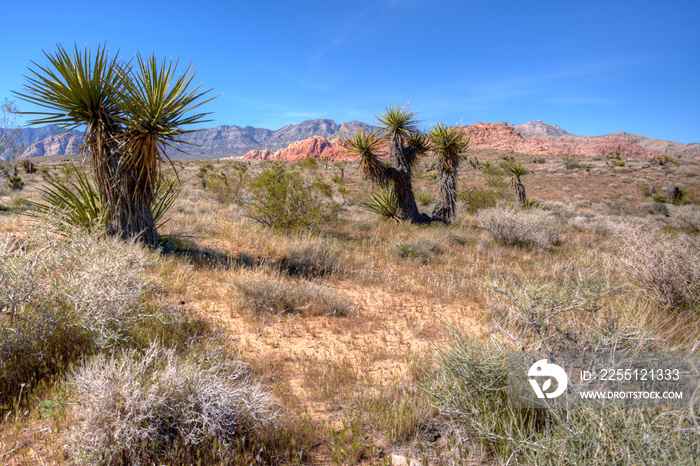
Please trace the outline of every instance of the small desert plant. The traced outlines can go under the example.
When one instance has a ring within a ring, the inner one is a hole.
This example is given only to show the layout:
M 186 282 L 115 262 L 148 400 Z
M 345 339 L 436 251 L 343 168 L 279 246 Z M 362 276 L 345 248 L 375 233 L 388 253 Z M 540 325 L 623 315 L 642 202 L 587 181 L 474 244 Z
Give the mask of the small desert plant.
M 21 248 L 17 248 L 6 238 L 0 238 L 0 400 L 16 393 L 22 383 L 27 384 L 64 369 L 65 365 L 81 355 L 122 344 L 130 339 L 134 330 L 149 315 L 159 315 L 157 311 L 146 311 L 141 305 L 141 297 L 149 285 L 143 274 L 144 257 L 142 251 L 111 241 L 101 241 L 93 236 L 77 232 L 60 241 L 46 232 L 39 232 L 44 236 Z
M 417 259 L 425 263 L 429 262 L 432 257 L 441 253 L 440 245 L 436 242 L 431 240 L 424 239 L 422 240 L 417 240 L 410 242 L 400 243 L 395 246 L 393 250 L 395 255 L 401 258 Z
M 386 219 L 391 219 L 399 222 L 401 221 L 398 214 L 398 203 L 394 191 L 386 188 L 380 188 L 379 190 L 367 195 L 362 199 L 358 203 L 360 207 L 371 212 L 373 212 Z
M 317 159 L 313 157 L 306 157 L 306 158 L 299 160 L 296 164 L 299 168 L 304 169 L 311 170 L 315 170 L 319 168 L 319 163 Z
M 479 211 L 477 217 L 483 229 L 490 233 L 495 240 L 501 244 L 515 246 L 537 246 L 545 249 L 560 243 L 560 239 L 553 225 L 544 215 L 536 212 L 527 212 L 504 208 L 492 208 Z
M 33 161 L 26 159 L 21 162 L 21 164 L 27 174 L 32 174 L 36 172 L 37 170 L 35 165 Z
M 458 194 L 458 198 L 461 202 L 467 212 L 472 215 L 483 209 L 495 207 L 502 198 L 501 193 L 491 189 L 470 187 Z
M 577 159 L 573 158 L 566 158 L 564 161 L 564 167 L 568 170 L 580 169 L 582 166 Z
M 7 186 L 14 190 L 20 190 L 24 187 L 24 183 L 21 177 L 17 175 L 10 175 L 8 179 Z
M 325 286 L 312 284 L 301 280 L 294 280 L 277 273 L 270 274 L 263 271 L 244 272 L 240 278 L 233 279 L 233 288 L 238 295 L 241 308 L 249 310 L 255 313 L 264 314 L 345 315 L 349 314 L 349 306 L 346 300 L 333 293 Z
M 533 360 L 552 357 L 552 353 L 579 355 L 581 351 L 637 350 L 654 342 L 652 336 L 645 336 L 636 328 L 621 325 L 607 312 L 598 312 L 605 304 L 604 298 L 610 291 L 609 284 L 593 274 L 567 266 L 556 274 L 558 278 L 535 282 L 515 277 L 490 281 L 487 286 L 505 301 L 493 304 L 494 317 L 505 339 L 496 337 L 486 341 L 470 332 L 464 333 L 448 322 L 454 340 L 437 352 L 441 369 L 426 388 L 436 399 L 444 412 L 459 420 L 484 446 L 497 463 L 545 465 L 560 464 L 694 464 L 697 448 L 697 399 L 690 401 L 691 409 L 660 414 L 656 409 L 632 408 L 625 411 L 614 406 L 603 409 L 585 406 L 539 409 L 517 409 L 510 402 L 511 391 L 508 382 L 513 370 L 508 367 L 512 357 L 521 355 Z
M 329 275 L 334 273 L 338 273 L 345 270 L 342 264 L 341 251 L 335 244 L 325 238 L 319 237 L 310 236 L 306 237 L 295 238 L 287 247 L 286 253 L 287 257 L 282 261 L 282 265 L 287 272 L 291 275 L 300 276 L 309 278 Z
M 273 402 L 267 389 L 251 378 L 249 370 L 240 364 L 225 362 L 216 349 L 209 348 L 207 357 L 199 359 L 179 357 L 175 351 L 153 343 L 142 355 L 132 350 L 108 357 L 99 355 L 76 369 L 71 382 L 76 394 L 76 403 L 81 412 L 80 421 L 69 432 L 73 450 L 92 463 L 107 464 L 149 464 L 160 463 L 165 459 L 174 463 L 197 463 L 206 458 L 217 461 L 224 461 L 248 438 L 273 425 L 276 417 Z
M 435 199 L 433 195 L 426 191 L 419 191 L 416 195 L 416 199 L 420 205 L 425 206 L 427 206 L 431 204 Z
M 336 212 L 334 208 L 322 199 L 326 194 L 320 187 L 306 180 L 297 172 L 286 172 L 283 166 L 279 164 L 273 164 L 262 172 L 251 184 L 251 193 L 254 199 L 248 210 L 248 215 L 255 220 L 266 226 L 281 230 L 292 230 L 317 226 L 323 222 L 331 220 L 335 216 Z

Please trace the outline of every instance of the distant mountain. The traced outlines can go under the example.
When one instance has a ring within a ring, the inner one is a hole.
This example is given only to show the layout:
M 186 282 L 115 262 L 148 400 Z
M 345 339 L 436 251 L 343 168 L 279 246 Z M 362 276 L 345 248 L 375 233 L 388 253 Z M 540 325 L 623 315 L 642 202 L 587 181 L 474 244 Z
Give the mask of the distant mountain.
M 63 135 L 63 131 L 53 124 L 41 127 L 28 127 L 20 129 L 20 142 L 26 147 L 21 157 L 32 157 L 44 155 L 65 154 L 70 154 L 79 152 L 79 145 L 82 141 L 82 133 L 78 131 L 70 131 Z
M 533 121 L 518 125 L 502 121 L 494 124 L 511 127 L 517 132 L 525 137 L 547 139 L 551 137 L 555 138 L 572 135 L 556 125 L 550 125 L 539 120 L 532 122 Z
M 348 137 L 356 131 L 369 125 L 355 121 L 336 124 L 334 120 L 324 119 L 302 121 L 300 124 L 288 125 L 275 131 L 263 128 L 231 126 L 221 126 L 185 135 L 185 141 L 196 146 L 180 144 L 175 147 L 187 153 L 183 153 L 173 149 L 168 151 L 169 156 L 176 159 L 205 159 L 242 156 L 246 153 L 255 150 L 266 150 L 275 151 L 286 147 L 295 142 L 318 136 L 330 139 Z

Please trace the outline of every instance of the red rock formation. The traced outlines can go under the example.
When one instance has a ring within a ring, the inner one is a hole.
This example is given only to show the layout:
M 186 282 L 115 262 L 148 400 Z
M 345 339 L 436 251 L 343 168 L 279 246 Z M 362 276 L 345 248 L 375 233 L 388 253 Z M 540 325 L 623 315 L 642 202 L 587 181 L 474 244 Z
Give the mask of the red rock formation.
M 471 142 L 470 147 L 474 149 L 496 149 L 505 151 L 536 155 L 552 155 L 565 156 L 569 155 L 592 156 L 605 156 L 612 152 L 620 151 L 621 155 L 627 157 L 648 158 L 658 154 L 631 142 L 619 139 L 601 139 L 589 142 L 567 141 L 551 141 L 534 138 L 524 138 L 511 127 L 488 123 L 477 123 L 462 128 L 466 135 L 470 137 Z
M 345 153 L 345 148 L 340 139 L 334 139 L 330 141 L 321 136 L 315 136 L 310 138 L 290 144 L 287 148 L 278 150 L 273 152 L 268 149 L 250 151 L 243 156 L 246 159 L 271 160 L 278 160 L 297 161 L 309 157 L 321 159 L 327 156 L 330 161 L 335 161 L 347 159 L 352 159 Z
M 495 124 L 478 122 L 472 125 L 463 127 L 463 131 L 471 139 L 470 149 L 495 149 L 507 152 L 514 152 L 535 155 L 544 155 L 567 156 L 571 155 L 588 156 L 605 156 L 612 152 L 620 151 L 623 157 L 648 158 L 658 154 L 643 148 L 631 142 L 619 139 L 600 139 L 588 142 L 572 141 L 552 141 L 534 138 L 525 138 L 511 127 Z M 357 158 L 348 156 L 340 139 L 334 139 L 330 141 L 319 135 L 308 139 L 293 143 L 285 149 L 273 152 L 268 149 L 250 151 L 243 156 L 247 159 L 296 161 L 308 157 L 321 158 L 327 156 L 333 161 Z

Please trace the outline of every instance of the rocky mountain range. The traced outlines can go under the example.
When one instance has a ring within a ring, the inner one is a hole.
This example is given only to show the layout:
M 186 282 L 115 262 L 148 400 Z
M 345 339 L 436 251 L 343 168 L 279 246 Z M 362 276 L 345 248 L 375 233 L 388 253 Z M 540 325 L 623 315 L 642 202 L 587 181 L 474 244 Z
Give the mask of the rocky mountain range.
M 327 156 L 333 161 L 345 157 L 340 140 L 351 135 L 359 129 L 374 127 L 356 121 L 338 124 L 328 119 L 317 119 L 286 126 L 277 130 L 244 126 L 225 125 L 187 134 L 184 138 L 187 144 L 180 144 L 167 152 L 171 158 L 181 160 L 194 160 L 244 156 L 251 159 L 270 159 L 293 160 L 309 156 L 320 158 Z M 555 125 L 550 125 L 539 120 L 518 125 L 506 122 L 490 123 L 477 123 L 464 127 L 464 131 L 471 137 L 471 148 L 487 148 L 538 155 L 604 155 L 618 150 L 625 155 L 633 157 L 650 157 L 657 153 L 671 155 L 680 154 L 690 157 L 700 157 L 700 144 L 684 144 L 654 139 L 622 132 L 599 136 L 576 136 Z M 22 128 L 22 137 L 26 148 L 22 157 L 50 155 L 74 154 L 79 153 L 83 135 L 77 130 L 62 134 L 55 127 L 48 126 L 39 128 Z
M 168 155 L 173 159 L 188 160 L 210 159 L 241 156 L 249 151 L 267 149 L 273 151 L 284 148 L 295 142 L 318 136 L 330 139 L 348 137 L 359 129 L 368 125 L 355 121 L 338 124 L 328 119 L 317 119 L 286 126 L 277 130 L 272 130 L 247 126 L 224 125 L 184 135 L 183 139 L 185 143 L 175 145 L 175 149 L 168 149 Z M 41 128 L 22 128 L 22 139 L 27 148 L 21 157 L 33 157 L 46 155 L 79 154 L 82 139 L 82 133 L 75 131 L 63 134 L 54 126 L 46 126 Z

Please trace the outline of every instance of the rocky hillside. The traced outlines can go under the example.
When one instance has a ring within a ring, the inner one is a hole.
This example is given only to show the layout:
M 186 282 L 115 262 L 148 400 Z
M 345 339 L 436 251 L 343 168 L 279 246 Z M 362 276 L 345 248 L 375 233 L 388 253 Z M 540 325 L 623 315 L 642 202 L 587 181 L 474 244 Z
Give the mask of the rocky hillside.
M 620 140 L 635 144 L 651 152 L 656 152 L 668 155 L 682 154 L 687 157 L 700 157 L 700 144 L 697 143 L 685 144 L 650 138 L 624 132 L 616 132 L 601 136 L 580 136 L 569 133 L 555 125 L 550 125 L 539 120 L 518 125 L 506 122 L 501 122 L 495 123 L 503 126 L 511 127 L 525 138 L 536 138 L 551 141 L 596 142 L 612 139 Z

